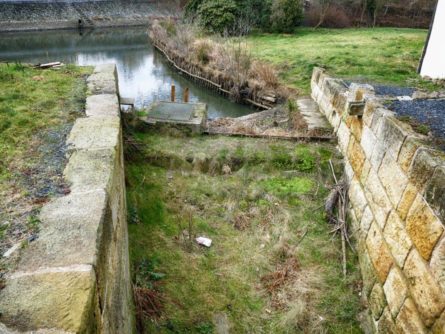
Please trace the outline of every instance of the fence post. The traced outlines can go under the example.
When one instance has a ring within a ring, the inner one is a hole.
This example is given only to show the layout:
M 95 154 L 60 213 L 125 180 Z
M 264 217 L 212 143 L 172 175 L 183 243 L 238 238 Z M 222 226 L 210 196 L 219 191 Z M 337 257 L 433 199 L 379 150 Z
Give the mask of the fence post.
M 171 102 L 175 102 L 176 96 L 176 91 L 175 86 L 173 83 L 171 86 Z

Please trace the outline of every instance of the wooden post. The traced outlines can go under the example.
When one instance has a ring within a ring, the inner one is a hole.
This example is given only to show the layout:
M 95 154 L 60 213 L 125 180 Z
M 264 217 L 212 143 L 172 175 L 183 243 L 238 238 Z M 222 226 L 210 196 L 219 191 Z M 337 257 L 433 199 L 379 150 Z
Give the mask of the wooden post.
M 187 86 L 184 90 L 183 97 L 183 102 L 188 103 L 189 101 L 189 89 Z
M 171 86 L 171 102 L 175 102 L 176 96 L 176 91 L 175 86 L 173 83 Z

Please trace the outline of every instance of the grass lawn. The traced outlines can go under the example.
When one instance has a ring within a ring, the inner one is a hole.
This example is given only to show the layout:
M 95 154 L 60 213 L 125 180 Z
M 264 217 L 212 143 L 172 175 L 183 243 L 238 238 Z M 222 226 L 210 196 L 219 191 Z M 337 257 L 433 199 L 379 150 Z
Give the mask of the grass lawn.
M 65 158 L 63 148 L 67 134 L 75 119 L 83 114 L 86 90 L 86 76 L 92 69 L 69 66 L 58 69 L 39 70 L 20 64 L 13 64 L 0 63 L 0 254 L 17 242 L 24 240 L 31 234 L 35 232 L 37 223 L 36 216 L 41 205 L 57 192 L 63 182 L 61 175 Z M 0 272 L 5 269 L 5 264 L 0 261 Z
M 322 209 L 327 190 L 332 181 L 328 166 L 328 159 L 337 159 L 334 146 L 327 144 L 296 144 L 291 142 L 243 138 L 217 137 L 185 137 L 180 134 L 136 133 L 135 137 L 142 143 L 142 153 L 128 152 L 126 166 L 129 215 L 129 240 L 133 279 L 137 289 L 138 312 L 145 312 L 145 317 L 140 317 L 145 326 L 145 333 L 214 333 L 216 326 L 230 325 L 232 333 L 294 333 L 298 332 L 335 333 L 361 333 L 357 318 L 360 308 L 358 293 L 360 284 L 357 260 L 353 254 L 348 255 L 348 276 L 345 281 L 342 276 L 340 243 L 338 238 L 331 234 Z M 193 239 L 199 235 L 213 239 L 213 245 L 209 248 L 199 247 Z
M 248 42 L 255 57 L 274 64 L 279 71 L 281 77 L 285 84 L 300 91 L 304 94 L 310 94 L 310 80 L 313 67 L 318 66 L 326 68 L 331 74 L 345 78 L 367 80 L 374 83 L 385 83 L 404 86 L 431 87 L 432 84 L 421 80 L 417 74 L 417 70 L 427 35 L 427 30 L 413 29 L 380 28 L 370 29 L 324 29 L 300 28 L 292 35 L 276 34 L 253 34 L 248 37 Z

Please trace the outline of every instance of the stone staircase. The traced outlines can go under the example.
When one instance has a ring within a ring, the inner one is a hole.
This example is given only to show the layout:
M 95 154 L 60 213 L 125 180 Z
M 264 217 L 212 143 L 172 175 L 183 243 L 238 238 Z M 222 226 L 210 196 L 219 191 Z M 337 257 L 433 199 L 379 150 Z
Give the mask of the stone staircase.
M 308 130 L 312 131 L 315 130 L 329 130 L 332 128 L 328 122 L 325 117 L 320 111 L 318 105 L 312 98 L 308 97 L 303 97 L 298 99 L 297 100 L 297 105 L 300 112 L 308 125 Z

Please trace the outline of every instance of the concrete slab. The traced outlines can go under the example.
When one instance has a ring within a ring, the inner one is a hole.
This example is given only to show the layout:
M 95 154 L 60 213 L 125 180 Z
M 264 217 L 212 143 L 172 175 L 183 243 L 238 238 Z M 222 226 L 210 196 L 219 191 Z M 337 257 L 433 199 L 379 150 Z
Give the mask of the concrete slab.
M 148 115 L 142 120 L 147 124 L 151 125 L 164 124 L 169 124 L 187 127 L 188 128 L 195 132 L 202 132 L 206 125 L 207 119 L 207 105 L 200 103 L 186 103 L 164 102 L 156 102 L 149 108 Z
M 86 115 L 90 117 L 93 116 L 120 116 L 120 111 L 119 102 L 117 96 L 114 94 L 102 94 L 96 95 L 88 96 L 86 100 Z
M 71 193 L 76 193 L 94 190 L 104 189 L 108 190 L 112 181 L 112 176 L 114 165 L 114 161 L 117 161 L 116 156 L 116 150 L 112 149 L 105 149 L 101 150 L 83 150 L 77 151 L 72 154 L 64 171 L 64 177 L 70 187 Z
M 88 149 L 95 149 L 114 148 L 119 146 L 119 141 L 121 136 L 120 117 L 104 116 L 97 116 L 95 117 L 89 117 L 76 120 L 76 121 L 67 140 L 67 144 L 71 150 Z
M 69 332 L 76 333 L 86 332 L 86 328 L 78 327 L 88 323 L 88 319 L 94 316 L 94 301 L 95 283 L 94 270 L 92 266 L 78 268 L 71 268 L 75 271 L 64 271 L 61 267 L 59 271 L 37 273 L 33 275 L 25 275 L 9 280 L 6 286 L 0 293 L 0 309 L 2 313 L 1 322 L 9 327 L 23 331 L 33 331 L 44 328 L 58 329 L 57 333 Z
M 97 260 L 98 246 L 101 239 L 101 231 L 106 212 L 107 194 L 101 190 L 92 192 L 72 194 L 57 199 L 44 206 L 40 215 L 41 224 L 39 238 L 28 246 L 18 265 L 18 271 L 30 271 L 42 268 L 50 268 L 84 264 L 95 265 Z
M 301 98 L 297 100 L 297 105 L 300 112 L 308 125 L 308 130 L 319 130 L 317 129 L 327 130 L 331 128 L 328 122 L 325 117 L 321 113 L 317 104 L 313 99 L 309 98 Z

